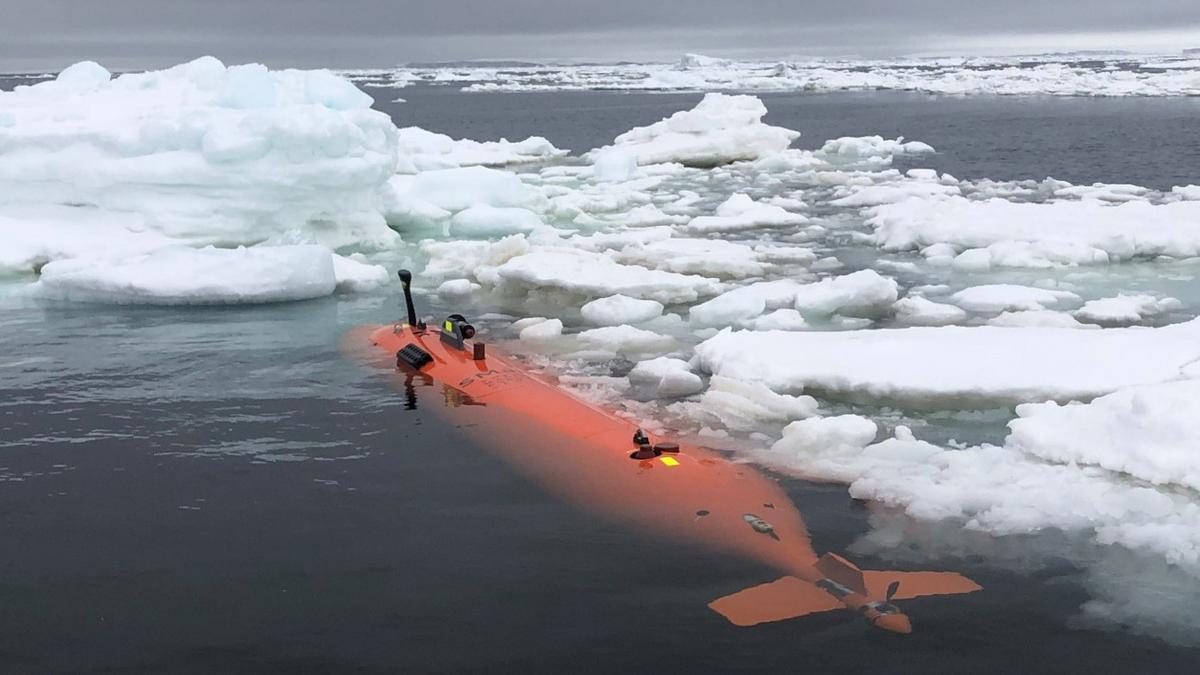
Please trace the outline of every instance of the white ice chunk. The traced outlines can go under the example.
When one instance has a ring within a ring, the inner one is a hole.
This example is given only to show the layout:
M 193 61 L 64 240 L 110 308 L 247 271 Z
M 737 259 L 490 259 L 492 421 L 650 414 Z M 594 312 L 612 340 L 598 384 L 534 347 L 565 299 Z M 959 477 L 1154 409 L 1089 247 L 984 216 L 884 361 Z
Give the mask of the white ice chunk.
M 34 289 L 43 296 L 81 302 L 170 305 L 264 303 L 308 299 L 331 295 L 338 285 L 333 255 L 327 247 L 309 245 L 233 249 L 169 247 L 148 254 L 116 259 L 92 258 L 65 259 L 46 264 Z M 356 275 L 374 267 L 346 260 L 357 267 Z
M 520 325 L 521 322 L 514 322 L 514 329 L 519 329 L 519 339 L 527 341 L 535 341 L 548 340 L 562 336 L 563 324 L 561 320 L 557 319 L 541 319 L 524 325 Z
M 641 300 L 624 295 L 618 294 L 591 301 L 583 305 L 580 310 L 584 320 L 594 325 L 605 326 L 612 326 L 641 323 L 661 316 L 664 308 L 662 304 L 653 300 Z
M 964 289 L 952 295 L 950 300 L 964 309 L 979 312 L 996 313 L 1006 311 L 1041 310 L 1064 304 L 1078 304 L 1081 300 L 1075 293 L 1013 284 L 988 284 Z
M 425 171 L 475 165 L 486 166 L 500 166 L 552 160 L 567 154 L 567 150 L 560 150 L 543 137 L 533 136 L 519 142 L 510 142 L 506 140 L 482 142 L 467 139 L 457 140 L 445 135 L 428 131 L 417 127 L 408 127 L 398 130 L 399 158 L 397 169 L 398 173 L 413 174 Z
M 657 385 L 656 394 L 658 398 L 679 398 L 692 395 L 703 391 L 704 387 L 703 381 L 698 375 L 687 371 L 673 370 L 666 372 Z
M 639 361 L 629 373 L 628 376 L 631 382 L 642 383 L 657 383 L 670 372 L 690 372 L 690 367 L 687 361 L 681 359 L 663 356 L 651 359 Z
M 988 325 L 1006 327 L 1046 327 L 1080 329 L 1099 328 L 1092 324 L 1081 323 L 1068 313 L 1050 310 L 1029 310 L 1025 311 L 1004 312 L 988 320 Z
M 14 218 L 13 208 L 71 206 L 86 220 L 140 218 L 144 230 L 188 245 L 248 245 L 299 231 L 302 239 L 333 247 L 387 247 L 398 240 L 382 219 L 379 192 L 392 174 L 397 159 L 396 129 L 386 114 L 370 109 L 372 99 L 346 80 L 325 71 L 269 70 L 258 64 L 228 67 L 210 56 L 164 70 L 124 74 L 110 80 L 102 67 L 87 63 L 67 69 L 58 80 L 0 92 L 0 106 L 7 122 L 0 125 L 0 211 Z M 26 224 L 29 236 L 58 237 L 57 231 L 40 228 L 35 220 Z M 118 240 L 103 249 L 108 253 L 134 254 L 134 250 L 117 251 Z
M 333 265 L 338 292 L 364 292 L 386 285 L 390 280 L 390 275 L 386 267 L 368 263 L 361 254 L 355 254 L 349 257 L 333 254 Z
M 999 243 L 1020 244 L 1026 258 L 1058 264 L 1093 264 L 1111 259 L 1124 260 L 1136 256 L 1158 256 L 1191 257 L 1200 255 L 1200 201 L 1183 201 L 1161 204 L 1135 201 L 1114 205 L 1092 200 L 1037 203 L 1017 202 L 1002 199 L 972 200 L 961 196 L 936 199 L 913 199 L 873 207 L 868 222 L 875 227 L 876 242 L 888 250 L 914 249 L 941 243 L 951 244 L 960 249 L 989 247 Z
M 756 202 L 746 194 L 738 193 L 733 195 L 717 207 L 715 216 L 702 216 L 694 218 L 687 225 L 688 230 L 701 233 L 736 231 L 752 229 L 782 227 L 808 223 L 808 218 L 801 214 L 792 213 L 778 206 Z
M 498 208 L 488 205 L 472 206 L 455 214 L 449 222 L 449 231 L 451 235 L 457 237 L 480 238 L 518 233 L 529 233 L 545 225 L 539 216 L 525 208 L 511 207 Z
M 696 301 L 699 297 L 713 295 L 719 291 L 719 283 L 709 278 L 647 269 L 641 266 L 621 265 L 602 255 L 577 250 L 536 250 L 507 261 L 497 269 L 498 277 L 508 284 L 528 288 L 554 288 L 586 296 L 603 296 L 619 294 L 641 299 L 652 299 L 664 304 Z
M 864 448 L 875 441 L 878 430 L 877 425 L 870 419 L 855 415 L 841 415 L 832 417 L 817 417 L 795 421 L 786 426 L 783 431 L 783 437 L 771 447 L 771 451 L 761 456 L 768 462 L 805 470 L 821 478 L 849 482 L 858 477 L 863 470 L 855 464 Z
M 618 136 L 612 145 L 592 152 L 594 157 L 613 148 L 632 154 L 640 165 L 676 162 L 689 166 L 709 167 L 741 160 L 753 160 L 783 151 L 799 136 L 799 132 L 763 124 L 760 119 L 766 114 L 766 107 L 755 96 L 708 93 L 693 109 L 679 112 L 649 126 L 635 128 Z
M 785 279 L 773 281 L 756 283 L 726 292 L 715 298 L 691 308 L 689 314 L 689 320 L 694 326 L 723 327 L 760 316 L 769 309 L 778 309 L 794 303 L 796 294 L 802 285 L 792 280 Z
M 967 313 L 959 307 L 948 304 L 934 302 L 919 296 L 911 296 L 899 300 L 895 303 L 896 317 L 899 322 L 910 325 L 921 326 L 933 326 L 946 325 L 964 321 L 967 317 Z
M 1156 484 L 1174 484 L 1200 491 L 1200 429 L 1200 381 L 1187 380 L 1124 389 L 1098 398 L 1088 404 L 1059 405 L 1054 402 L 1022 405 L 1017 408 L 1018 418 L 1009 423 L 1011 434 L 1005 444 L 1034 456 L 1053 462 L 1097 466 Z
M 804 314 L 826 316 L 836 313 L 847 315 L 866 314 L 875 315 L 886 311 L 897 301 L 898 285 L 894 280 L 880 275 L 873 270 L 868 269 L 841 276 L 830 278 L 798 288 L 795 299 L 795 308 Z
M 448 280 L 439 285 L 436 292 L 440 296 L 453 298 L 468 295 L 481 288 L 480 284 L 473 283 L 468 279 L 462 278 L 460 279 Z
M 1144 318 L 1161 314 L 1180 308 L 1183 304 L 1175 298 L 1158 298 L 1145 294 L 1130 295 L 1120 294 L 1116 296 L 1088 301 L 1075 314 L 1076 318 L 1086 321 L 1107 324 L 1130 324 L 1138 322 Z
M 475 206 L 512 207 L 542 211 L 545 207 L 545 197 L 531 187 L 523 183 L 517 175 L 509 172 L 477 166 L 423 172 L 411 178 L 406 184 L 408 194 L 447 211 L 456 212 Z
M 705 391 L 699 402 L 684 408 L 702 416 L 712 415 L 728 428 L 736 430 L 755 430 L 765 422 L 785 422 L 817 415 L 819 404 L 811 396 L 779 394 L 760 383 L 719 376 L 711 377 L 709 389 Z
M 579 341 L 591 347 L 619 354 L 644 354 L 661 353 L 671 350 L 676 343 L 672 337 L 626 325 L 610 326 L 586 330 L 578 334 Z

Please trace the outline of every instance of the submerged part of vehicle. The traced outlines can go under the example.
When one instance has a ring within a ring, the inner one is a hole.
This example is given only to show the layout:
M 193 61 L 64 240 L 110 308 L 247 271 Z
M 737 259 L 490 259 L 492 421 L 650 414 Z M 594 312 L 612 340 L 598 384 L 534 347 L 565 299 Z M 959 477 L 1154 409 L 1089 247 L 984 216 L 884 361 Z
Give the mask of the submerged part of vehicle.
M 597 512 L 621 518 L 659 536 L 696 542 L 769 565 L 784 575 L 781 579 L 714 600 L 709 606 L 736 625 L 746 626 L 839 609 L 855 611 L 873 625 L 897 633 L 911 632 L 910 620 L 892 601 L 930 595 L 970 593 L 982 587 L 964 576 L 948 572 L 864 571 L 835 553 L 816 554 L 799 511 L 777 483 L 750 466 L 729 461 L 713 450 L 667 439 L 654 439 L 631 422 L 593 406 L 522 368 L 517 362 L 474 340 L 475 330 L 462 315 L 454 314 L 432 327 L 417 319 L 411 296 L 411 273 L 401 271 L 408 321 L 353 332 L 347 337 L 351 350 L 394 366 L 412 407 L 417 386 L 441 386 L 446 404 L 442 409 L 468 433 L 554 493 Z

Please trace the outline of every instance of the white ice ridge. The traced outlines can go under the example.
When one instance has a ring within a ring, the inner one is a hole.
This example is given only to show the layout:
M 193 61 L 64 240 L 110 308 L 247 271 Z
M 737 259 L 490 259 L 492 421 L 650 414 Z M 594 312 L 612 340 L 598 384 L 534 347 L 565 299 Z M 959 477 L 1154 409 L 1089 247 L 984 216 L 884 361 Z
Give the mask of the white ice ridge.
M 618 152 L 635 157 L 639 165 L 676 162 L 686 166 L 709 167 L 741 160 L 754 160 L 784 151 L 801 133 L 765 124 L 760 119 L 768 112 L 762 102 L 754 96 L 709 93 L 691 110 L 677 112 L 671 116 L 648 126 L 634 128 L 616 137 L 612 145 L 594 150 L 588 156 L 597 161 L 607 153 Z
M 1160 328 L 1124 328 L 1081 330 L 1071 328 L 933 327 L 835 332 L 723 331 L 696 347 L 699 366 L 710 373 L 762 383 L 779 392 L 818 391 L 861 402 L 894 401 L 917 406 L 935 405 L 956 408 L 1051 400 L 1085 400 L 1129 386 L 1170 381 L 1200 374 L 1194 363 L 1200 360 L 1200 323 L 1200 319 Z
M 1182 201 L 1158 204 L 1142 201 L 1111 204 L 1092 199 L 1038 203 L 1016 202 L 998 198 L 977 200 L 953 196 L 933 199 L 911 199 L 871 207 L 868 222 L 875 228 L 876 243 L 888 250 L 920 249 L 940 244 L 951 245 L 960 258 L 971 257 L 968 267 L 1006 266 L 1025 267 L 1102 263 L 1142 256 L 1194 257 L 1200 254 L 1200 201 Z
M 1154 96 L 1184 96 L 1200 94 L 1200 60 L 1147 55 L 1056 55 L 1007 57 L 957 57 L 880 60 L 837 60 L 739 61 L 687 54 L 676 64 L 542 65 L 523 67 L 404 68 L 392 71 L 363 71 L 348 73 L 354 77 L 401 86 L 416 82 L 462 87 L 474 91 L 547 91 L 570 90 L 743 91 L 760 92 L 854 90 L 897 90 L 960 95 Z
M 49 298 L 92 303 L 177 305 L 265 303 L 300 300 L 328 296 L 336 290 L 362 290 L 386 283 L 389 276 L 384 268 L 335 255 L 327 247 L 312 245 L 291 245 L 231 249 L 171 247 L 124 259 L 80 258 L 50 262 L 43 268 L 40 280 L 33 287 L 36 294 Z
M 469 139 L 456 140 L 446 135 L 428 131 L 417 127 L 407 127 L 398 130 L 400 152 L 397 173 L 410 174 L 424 171 L 476 165 L 483 166 L 501 166 L 546 161 L 566 155 L 569 151 L 558 149 L 544 137 L 534 136 L 519 142 L 510 142 L 506 140 L 481 142 Z
M 96 221 L 113 227 L 112 247 L 134 238 L 138 249 L 152 236 L 194 245 L 247 245 L 285 234 L 329 246 L 384 247 L 397 241 L 380 213 L 379 191 L 397 166 L 396 130 L 387 116 L 370 108 L 372 99 L 346 80 L 325 71 L 271 70 L 256 64 L 229 67 L 207 56 L 169 69 L 111 77 L 103 67 L 87 61 L 64 70 L 55 80 L 0 93 L 0 216 L 26 220 L 31 230 L 4 251 L 4 263 L 28 270 L 69 251 L 56 242 Z

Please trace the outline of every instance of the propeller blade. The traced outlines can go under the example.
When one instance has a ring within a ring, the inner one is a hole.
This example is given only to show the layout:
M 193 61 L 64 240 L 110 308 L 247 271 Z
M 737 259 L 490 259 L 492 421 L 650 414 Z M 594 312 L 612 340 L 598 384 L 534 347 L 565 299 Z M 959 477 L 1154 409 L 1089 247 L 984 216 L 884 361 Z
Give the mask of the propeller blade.
M 901 583 L 897 580 L 890 583 L 887 587 L 885 597 L 886 601 L 890 602 L 895 595 L 898 591 Z

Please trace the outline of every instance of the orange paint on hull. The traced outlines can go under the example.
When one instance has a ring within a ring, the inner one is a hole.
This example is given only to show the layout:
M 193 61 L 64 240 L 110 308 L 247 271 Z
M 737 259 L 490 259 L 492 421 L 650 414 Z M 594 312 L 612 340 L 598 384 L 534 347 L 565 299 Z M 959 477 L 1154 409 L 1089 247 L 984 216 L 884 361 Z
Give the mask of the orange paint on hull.
M 801 514 L 777 483 L 747 465 L 735 463 L 710 450 L 690 444 L 678 444 L 678 451 L 633 460 L 635 425 L 580 400 L 491 350 L 483 359 L 475 359 L 470 346 L 445 341 L 438 329 L 415 330 L 404 323 L 350 334 L 347 340 L 355 350 L 367 342 L 374 348 L 377 362 L 415 344 L 432 359 L 417 370 L 406 365 L 397 367 L 397 376 L 406 388 L 439 386 L 455 421 L 484 445 L 500 451 L 513 465 L 564 498 L 606 514 L 616 516 L 659 535 L 700 543 L 770 565 L 791 580 L 774 589 L 757 587 L 721 599 L 710 605 L 737 625 L 749 625 L 843 607 L 859 612 L 875 625 L 896 632 L 909 632 L 909 619 L 882 600 L 882 592 L 849 562 L 829 554 L 819 558 L 813 549 Z M 979 587 L 959 575 L 948 575 L 966 582 L 943 592 L 969 592 Z M 938 593 L 936 580 L 927 578 L 923 595 Z M 905 573 L 867 572 L 870 576 Z

